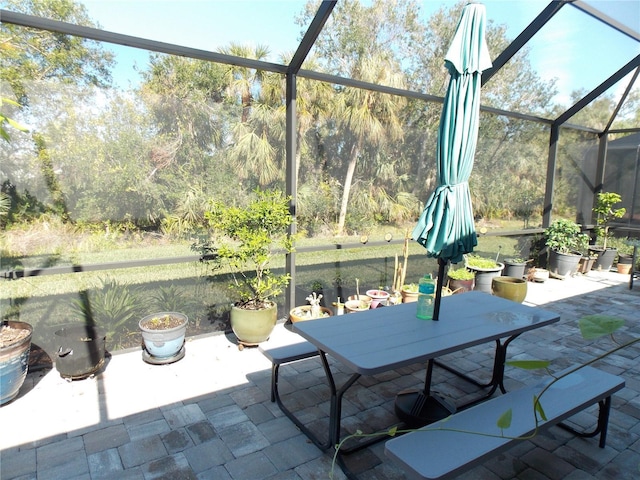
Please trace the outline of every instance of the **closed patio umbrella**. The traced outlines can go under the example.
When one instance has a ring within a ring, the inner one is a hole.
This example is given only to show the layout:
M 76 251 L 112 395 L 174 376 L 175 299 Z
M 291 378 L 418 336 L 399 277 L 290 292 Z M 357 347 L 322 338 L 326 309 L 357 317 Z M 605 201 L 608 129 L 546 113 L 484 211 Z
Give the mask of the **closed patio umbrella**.
M 432 320 L 438 320 L 445 267 L 449 261 L 457 263 L 477 245 L 477 241 L 468 182 L 472 169 L 477 139 L 479 119 L 481 72 L 491 66 L 485 35 L 486 14 L 484 5 L 470 2 L 463 9 L 453 40 L 445 57 L 445 63 L 450 76 L 440 121 L 436 154 L 438 185 L 429 198 L 413 232 L 413 238 L 425 247 L 429 256 L 438 258 L 438 282 Z M 424 390 L 418 391 L 411 390 L 400 392 L 396 398 L 395 410 L 397 415 L 410 427 L 418 427 L 443 418 L 455 412 L 455 406 L 446 400 L 431 394 L 430 389 L 434 360 L 430 359 L 427 366 Z
M 462 260 L 464 254 L 472 252 L 477 243 L 474 221 L 468 182 L 472 169 L 478 133 L 480 102 L 481 72 L 492 66 L 485 38 L 486 13 L 484 4 L 470 3 L 464 7 L 453 39 L 445 58 L 445 65 L 451 75 L 443 105 L 439 128 L 436 154 L 438 183 L 436 188 L 429 198 L 413 232 L 413 238 L 425 247 L 429 256 L 438 258 L 438 287 L 436 291 L 433 320 L 438 320 L 445 265 L 449 262 L 456 263 Z

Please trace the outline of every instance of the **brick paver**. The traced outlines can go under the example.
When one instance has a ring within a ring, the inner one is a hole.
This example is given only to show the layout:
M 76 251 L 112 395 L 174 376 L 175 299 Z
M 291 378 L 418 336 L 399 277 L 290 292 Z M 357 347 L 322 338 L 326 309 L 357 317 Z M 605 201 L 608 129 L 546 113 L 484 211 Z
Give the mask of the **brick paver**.
M 316 448 L 269 399 L 270 369 L 267 360 L 255 349 L 238 350 L 225 335 L 190 340 L 185 358 L 173 365 L 151 366 L 142 363 L 139 351 L 116 353 L 103 372 L 93 378 L 75 382 L 63 382 L 55 371 L 29 373 L 26 388 L 16 400 L 0 409 L 1 438 L 0 471 L 1 480 L 74 478 L 101 479 L 256 479 L 291 480 L 329 478 L 333 456 Z M 596 366 L 625 378 L 627 387 L 614 397 L 606 449 L 599 449 L 596 439 L 582 439 L 558 428 L 519 444 L 459 477 L 463 479 L 485 480 L 532 479 L 602 480 L 637 479 L 640 471 L 640 344 L 602 359 Z M 640 285 L 629 292 L 625 276 L 590 272 L 589 276 L 530 285 L 526 303 L 543 305 L 562 314 L 559 324 L 522 335 L 509 346 L 509 358 L 536 358 L 552 360 L 555 369 L 599 355 L 614 345 L 609 339 L 583 341 L 576 324 L 581 315 L 596 313 L 617 315 L 629 321 L 616 336 L 622 342 L 640 336 Z M 361 380 L 345 397 L 343 412 L 346 431 L 383 429 L 394 420 L 393 403 L 396 391 L 420 386 L 424 379 L 424 365 L 414 365 Z M 330 400 L 321 365 L 316 357 L 281 368 L 281 390 L 286 402 L 324 439 Z M 384 455 L 384 443 L 379 443 L 347 458 L 348 467 L 362 479 L 404 480 L 407 476 Z M 479 378 L 487 378 L 492 365 L 493 347 L 487 344 L 449 355 L 442 360 Z M 477 393 L 477 389 L 442 369 L 434 369 L 434 390 L 460 400 Z M 506 385 L 511 389 L 536 379 L 543 373 L 507 368 Z M 597 410 L 592 407 L 570 419 L 578 427 L 592 428 Z M 270 342 L 290 343 L 295 336 L 278 325 Z M 350 373 L 334 361 L 337 379 L 346 378 Z M 333 465 L 336 480 L 346 478 L 338 467 Z M 21 427 L 11 426 L 21 417 L 29 418 Z M 157 384 L 163 380 L 170 382 L 163 390 Z

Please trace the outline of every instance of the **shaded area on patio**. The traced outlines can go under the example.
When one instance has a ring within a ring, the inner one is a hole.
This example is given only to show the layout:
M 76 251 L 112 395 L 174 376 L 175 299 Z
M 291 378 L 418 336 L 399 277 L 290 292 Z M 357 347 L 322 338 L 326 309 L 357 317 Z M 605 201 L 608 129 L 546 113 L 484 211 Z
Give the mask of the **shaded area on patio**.
M 238 350 L 232 336 L 216 335 L 190 340 L 185 359 L 168 366 L 153 366 L 142 363 L 140 349 L 114 354 L 105 370 L 94 378 L 70 383 L 61 379 L 55 370 L 31 373 L 17 400 L 0 409 L 0 420 L 3 424 L 2 447 L 1 475 L 3 479 L 37 478 L 284 478 L 293 479 L 328 478 L 332 457 L 319 451 L 269 400 L 270 365 L 257 349 Z M 599 449 L 595 439 L 580 439 L 554 426 L 549 432 L 520 444 L 460 478 L 508 479 L 525 477 L 623 479 L 636 477 L 640 455 L 640 376 L 636 368 L 640 348 L 633 346 L 598 362 L 597 367 L 625 378 L 627 385 L 614 399 L 606 449 Z M 621 340 L 640 336 L 637 314 L 640 304 L 637 287 L 629 291 L 627 275 L 593 272 L 564 281 L 550 280 L 542 284 L 530 283 L 526 303 L 544 306 L 561 314 L 561 323 L 524 334 L 510 345 L 509 358 L 553 359 L 553 371 L 591 359 L 613 346 L 609 340 L 584 341 L 578 333 L 577 318 L 596 313 L 619 316 L 628 321 L 619 336 Z M 393 401 L 398 389 L 420 386 L 424 376 L 424 365 L 415 365 L 374 377 L 362 378 L 345 399 L 344 422 L 347 430 L 377 431 L 393 422 Z M 320 433 L 326 428 L 328 392 L 319 360 L 315 358 L 282 367 L 280 385 L 286 403 Z M 363 478 L 407 478 L 384 454 L 382 442 L 348 458 L 349 467 Z M 494 345 L 488 344 L 441 358 L 452 366 L 483 378 L 491 371 Z M 434 376 L 434 390 L 461 401 L 477 392 L 464 381 L 437 367 Z M 544 373 L 506 368 L 508 390 L 530 382 Z M 279 325 L 267 344 L 275 346 L 299 340 Z M 572 418 L 574 424 L 588 429 L 595 421 L 596 409 L 590 409 Z M 338 381 L 350 374 L 333 361 Z

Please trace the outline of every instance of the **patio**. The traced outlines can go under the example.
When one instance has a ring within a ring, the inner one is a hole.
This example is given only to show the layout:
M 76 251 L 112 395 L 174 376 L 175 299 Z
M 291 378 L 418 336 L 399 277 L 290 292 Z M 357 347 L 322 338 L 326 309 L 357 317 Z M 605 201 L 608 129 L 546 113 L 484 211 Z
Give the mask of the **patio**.
M 4 480 L 18 479 L 143 478 L 190 479 L 304 479 L 329 478 L 332 458 L 315 447 L 269 400 L 270 364 L 256 348 L 238 350 L 232 336 L 214 335 L 189 340 L 184 359 L 172 365 L 154 366 L 142 362 L 140 350 L 114 353 L 103 372 L 91 379 L 69 382 L 62 379 L 54 369 L 30 373 L 17 399 L 0 409 L 0 421 L 2 426 L 0 476 Z M 606 449 L 598 449 L 597 439 L 580 439 L 556 427 L 530 441 L 526 441 L 459 478 L 488 479 L 627 479 L 637 478 L 640 461 L 640 374 L 636 368 L 640 347 L 634 346 L 601 360 L 596 366 L 625 378 L 627 386 L 614 398 Z M 610 272 L 592 272 L 584 276 L 529 285 L 526 303 L 545 306 L 562 314 L 560 323 L 524 334 L 509 347 L 509 358 L 553 359 L 553 370 L 590 359 L 613 346 L 609 340 L 584 341 L 580 336 L 575 321 L 583 315 L 597 313 L 619 316 L 628 321 L 619 338 L 640 337 L 638 287 L 628 290 L 628 276 Z M 393 402 L 396 391 L 421 384 L 425 365 L 416 365 L 392 373 L 359 380 L 361 386 L 346 396 L 345 423 L 355 429 L 359 423 L 382 429 L 393 421 Z M 282 367 L 280 385 L 286 401 L 319 430 L 325 425 L 328 394 L 320 362 L 315 358 Z M 384 441 L 347 458 L 350 469 L 363 479 L 404 479 L 406 475 L 383 455 Z M 470 373 L 485 377 L 492 365 L 493 345 L 485 345 L 446 357 L 447 362 Z M 435 390 L 460 400 L 474 392 L 465 382 L 437 367 L 434 376 Z M 507 388 L 514 389 L 541 373 L 506 368 Z M 278 325 L 268 344 L 274 346 L 297 341 L 297 336 Z M 571 419 L 578 425 L 588 427 L 595 423 L 594 408 Z M 335 478 L 345 478 L 337 467 Z

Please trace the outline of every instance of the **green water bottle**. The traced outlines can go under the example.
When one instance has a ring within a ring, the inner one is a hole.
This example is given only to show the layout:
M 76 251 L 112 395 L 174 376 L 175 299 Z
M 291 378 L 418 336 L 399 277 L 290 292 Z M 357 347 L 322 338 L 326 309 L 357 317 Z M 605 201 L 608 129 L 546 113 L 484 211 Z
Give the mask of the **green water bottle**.
M 417 311 L 416 315 L 418 319 L 428 320 L 432 319 L 434 310 L 435 290 L 435 282 L 430 273 L 419 280 L 419 287 L 418 289 L 419 293 L 417 303 Z

